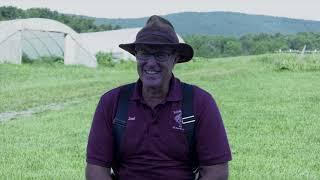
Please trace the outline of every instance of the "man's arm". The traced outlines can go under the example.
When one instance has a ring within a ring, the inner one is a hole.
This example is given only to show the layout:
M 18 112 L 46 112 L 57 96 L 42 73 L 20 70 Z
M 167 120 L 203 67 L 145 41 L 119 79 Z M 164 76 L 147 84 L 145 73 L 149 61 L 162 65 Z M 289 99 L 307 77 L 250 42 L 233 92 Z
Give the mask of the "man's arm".
M 200 166 L 200 180 L 227 180 L 228 178 L 228 162 L 220 164 L 209 166 Z
M 113 89 L 102 96 L 100 99 L 95 112 L 92 123 L 88 139 L 86 159 L 87 164 L 85 170 L 85 175 L 87 180 L 96 179 L 111 180 L 110 173 L 110 168 L 105 167 L 111 167 L 113 158 L 113 146 L 112 125 L 112 121 L 115 108 L 115 105 L 117 101 L 117 95 L 119 91 L 118 89 Z
M 91 164 L 87 163 L 86 170 L 85 169 L 86 179 L 89 180 L 112 180 L 110 170 L 110 168 L 107 168 Z
M 196 133 L 196 150 L 200 173 L 200 180 L 223 179 L 228 179 L 228 161 L 232 160 L 231 152 L 227 136 L 222 119 L 220 112 L 217 105 L 215 101 L 211 95 L 205 91 L 199 88 L 195 87 L 194 89 L 195 95 L 195 103 L 193 107 L 197 107 L 195 113 L 197 121 L 195 135 Z

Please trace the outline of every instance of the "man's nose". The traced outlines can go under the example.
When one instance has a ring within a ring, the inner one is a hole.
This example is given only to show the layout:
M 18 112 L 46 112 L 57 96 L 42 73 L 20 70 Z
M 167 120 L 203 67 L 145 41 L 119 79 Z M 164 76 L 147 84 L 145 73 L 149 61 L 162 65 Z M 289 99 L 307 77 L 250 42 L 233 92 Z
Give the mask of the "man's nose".
M 147 62 L 149 64 L 157 64 L 157 61 L 154 55 L 150 55 Z

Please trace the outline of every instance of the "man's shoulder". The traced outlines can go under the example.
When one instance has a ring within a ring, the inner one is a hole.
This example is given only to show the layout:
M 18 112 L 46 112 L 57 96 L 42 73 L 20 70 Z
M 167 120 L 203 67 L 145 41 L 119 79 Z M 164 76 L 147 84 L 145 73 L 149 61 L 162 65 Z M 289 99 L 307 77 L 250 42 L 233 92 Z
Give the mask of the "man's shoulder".
M 210 92 L 204 89 L 199 87 L 199 86 L 193 84 L 189 84 L 193 86 L 193 104 L 195 115 L 197 115 L 199 118 L 199 115 L 206 111 L 207 109 L 211 109 L 207 107 L 212 107 L 217 108 L 217 105 L 215 100 Z
M 211 93 L 204 89 L 196 85 L 187 83 L 186 82 L 182 82 L 182 83 L 191 85 L 193 88 L 193 94 L 194 100 L 197 100 L 195 101 L 200 100 L 200 101 L 207 100 L 211 100 L 212 98 L 212 97 Z
M 127 85 L 131 84 L 133 83 L 129 83 L 127 84 L 121 85 L 112 89 L 111 89 L 107 91 L 101 96 L 101 100 L 104 102 L 117 102 L 120 92 L 121 88 L 122 88 Z

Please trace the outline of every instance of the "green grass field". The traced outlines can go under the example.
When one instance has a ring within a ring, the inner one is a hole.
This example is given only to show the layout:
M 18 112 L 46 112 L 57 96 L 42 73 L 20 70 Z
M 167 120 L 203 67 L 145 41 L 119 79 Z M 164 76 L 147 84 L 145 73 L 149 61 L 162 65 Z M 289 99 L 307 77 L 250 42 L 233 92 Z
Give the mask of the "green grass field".
M 262 55 L 254 56 L 214 59 L 202 59 L 196 58 L 193 62 L 175 65 L 175 75 L 182 80 L 199 86 L 210 92 L 216 100 L 220 108 L 224 120 L 233 154 L 233 159 L 230 164 L 230 179 L 320 179 L 320 65 L 319 56 L 302 57 L 294 55 Z M 93 69 L 77 66 L 66 66 L 59 64 L 38 64 L 8 65 L 0 63 L 0 179 L 84 179 L 85 153 L 88 133 L 95 107 L 101 95 L 112 88 L 125 83 L 135 81 L 137 77 L 135 63 L 127 63 L 119 64 L 112 68 L 104 67 Z

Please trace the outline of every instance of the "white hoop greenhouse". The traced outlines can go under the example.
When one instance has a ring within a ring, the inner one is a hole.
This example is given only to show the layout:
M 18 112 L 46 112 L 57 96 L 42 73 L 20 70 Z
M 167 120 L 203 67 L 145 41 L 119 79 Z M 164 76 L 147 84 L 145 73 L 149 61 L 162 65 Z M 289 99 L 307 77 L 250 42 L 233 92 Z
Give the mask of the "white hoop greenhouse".
M 52 56 L 64 58 L 64 64 L 78 64 L 93 67 L 97 67 L 97 60 L 81 42 L 79 34 L 64 24 L 54 20 L 38 18 L 31 18 L 29 19 L 24 19 L 5 21 L 0 21 L 0 63 L 8 62 L 9 63 L 21 64 L 23 54 L 24 55 L 31 59 L 36 59 L 47 56 Z
M 129 28 L 127 29 L 123 29 L 107 31 L 97 32 L 84 33 L 80 33 L 81 41 L 88 46 L 88 50 L 93 54 L 95 54 L 99 52 L 100 51 L 112 53 L 113 57 L 117 59 L 122 59 L 120 58 L 129 59 L 135 59 L 135 57 L 129 53 L 118 47 L 120 46 L 117 45 L 122 44 L 134 42 L 137 34 L 141 29 L 142 28 Z M 180 42 L 184 42 L 182 38 L 177 34 L 178 37 Z

